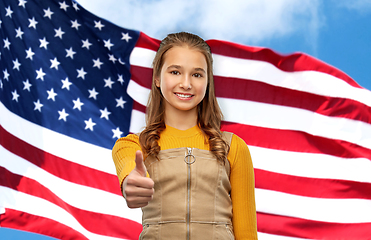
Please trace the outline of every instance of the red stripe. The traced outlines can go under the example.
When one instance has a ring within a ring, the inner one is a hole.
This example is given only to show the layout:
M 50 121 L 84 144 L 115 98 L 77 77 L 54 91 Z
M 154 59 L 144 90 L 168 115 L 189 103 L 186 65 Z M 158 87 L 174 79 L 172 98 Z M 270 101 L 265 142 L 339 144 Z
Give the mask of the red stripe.
M 161 41 L 157 39 L 152 38 L 142 32 L 140 32 L 140 34 L 136 44 L 136 47 L 146 48 L 155 51 L 157 51 L 159 47 Z
M 252 101 L 271 104 L 298 108 L 307 110 L 328 116 L 336 117 L 340 117 L 362 121 L 367 123 L 371 123 L 371 108 L 363 103 L 354 100 L 341 98 L 330 97 L 318 95 L 306 92 L 279 87 L 257 81 L 233 78 L 228 78 L 216 76 L 215 79 L 215 88 L 216 96 L 220 97 Z
M 1 227 L 11 228 L 40 234 L 52 237 L 59 239 L 77 239 L 81 240 L 84 239 L 89 240 L 80 233 L 69 227 L 64 225 L 59 222 L 43 217 L 37 216 L 11 209 L 6 209 L 5 214 L 0 214 L 0 219 Z
M 221 130 L 232 132 L 236 134 L 245 141 L 247 145 L 256 146 L 272 149 L 299 152 L 318 153 L 331 155 L 346 158 L 366 158 L 371 159 L 371 150 L 342 140 L 330 139 L 318 136 L 314 136 L 304 132 L 289 130 L 274 129 L 240 124 L 237 123 L 223 122 Z
M 362 88 L 351 78 L 346 74 L 338 69 L 328 64 L 310 56 L 302 53 L 296 53 L 288 55 L 281 55 L 268 48 L 254 47 L 246 46 L 234 43 L 224 41 L 216 40 L 208 40 L 207 42 L 210 46 L 213 53 L 237 58 L 248 59 L 262 61 L 270 63 L 279 69 L 287 72 L 302 71 L 315 71 L 329 74 L 333 76 L 343 80 L 352 86 L 359 88 Z
M 251 80 L 215 76 L 215 88 L 216 96 L 220 97 L 252 101 L 296 108 L 303 109 L 327 116 L 345 118 L 362 121 L 366 123 L 371 123 L 371 108 L 363 103 L 350 99 L 339 98 L 324 96 L 296 90 L 275 86 L 262 82 Z M 131 69 L 132 75 L 131 79 L 143 87 L 151 90 L 152 69 L 136 66 L 132 66 Z
M 0 144 L 6 149 L 16 155 L 27 160 L 28 161 L 56 176 L 68 181 L 87 186 L 100 189 L 108 192 L 116 194 L 121 196 L 121 192 L 117 176 L 100 171 L 65 160 L 35 147 L 9 133 L 0 124 Z M 95 180 L 99 178 L 99 182 Z
M 346 158 L 366 158 L 371 159 L 371 150 L 358 145 L 341 140 L 331 139 L 312 135 L 305 132 L 289 130 L 267 128 L 223 121 L 221 128 L 222 131 L 228 131 L 236 134 L 245 141 L 247 145 L 256 146 L 265 148 L 289 151 L 298 152 L 318 153 L 331 155 L 334 156 Z M 134 101 L 133 108 L 142 112 L 145 108 L 140 104 Z
M 367 199 L 371 199 L 371 183 L 360 182 L 332 179 L 325 179 L 302 177 L 295 176 L 271 172 L 259 169 L 254 169 L 255 175 L 255 184 L 256 188 L 266 189 L 303 196 L 321 198 L 329 198 L 344 199 L 348 198 Z
M 347 223 L 346 224 L 315 221 L 297 218 L 276 215 L 257 212 L 258 231 L 264 233 L 293 237 L 313 239 L 324 239 L 328 240 L 347 239 L 355 240 L 360 239 L 371 239 L 371 223 L 355 223 L 351 224 Z
M 35 180 L 12 173 L 3 167 L 0 167 L 0 185 L 40 198 L 44 199 L 62 208 L 68 212 L 86 229 L 91 232 L 98 234 L 121 238 L 137 239 L 142 229 L 141 224 L 125 218 L 104 214 L 83 210 L 75 207 L 65 202 L 51 191 Z M 109 205 L 109 202 L 105 203 Z
M 130 69 L 131 75 L 131 79 L 135 81 L 138 84 L 150 90 L 151 89 L 152 79 L 152 72 L 153 72 L 152 68 L 141 67 L 139 66 L 131 65 L 131 71 Z

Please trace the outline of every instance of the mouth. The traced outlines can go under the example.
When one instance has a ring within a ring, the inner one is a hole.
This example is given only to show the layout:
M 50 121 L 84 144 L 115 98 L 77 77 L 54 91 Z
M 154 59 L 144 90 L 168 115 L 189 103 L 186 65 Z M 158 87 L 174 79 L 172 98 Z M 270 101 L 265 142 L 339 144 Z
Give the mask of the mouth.
M 181 99 L 190 99 L 195 95 L 189 94 L 179 93 L 175 93 L 176 96 Z

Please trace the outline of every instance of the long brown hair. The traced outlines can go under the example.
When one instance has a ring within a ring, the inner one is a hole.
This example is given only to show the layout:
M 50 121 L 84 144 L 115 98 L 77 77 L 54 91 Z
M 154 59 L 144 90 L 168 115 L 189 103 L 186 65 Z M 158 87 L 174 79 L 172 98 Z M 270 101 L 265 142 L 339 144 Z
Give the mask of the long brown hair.
M 207 69 L 208 83 L 204 99 L 198 104 L 198 116 L 197 121 L 200 128 L 207 137 L 209 145 L 209 149 L 221 163 L 224 163 L 227 157 L 229 147 L 227 143 L 222 137 L 220 127 L 223 116 L 215 96 L 213 73 L 213 62 L 210 47 L 203 39 L 196 35 L 184 32 L 170 34 L 162 41 L 153 61 L 153 68 L 152 87 L 147 106 L 146 119 L 146 128 L 140 133 L 139 140 L 143 153 L 147 156 L 151 155 L 157 158 L 160 148 L 158 141 L 160 138 L 160 133 L 166 128 L 164 120 L 165 110 L 164 100 L 160 88 L 155 85 L 155 78 L 159 77 L 164 60 L 163 57 L 168 50 L 175 46 L 187 46 L 201 52 L 205 57 L 207 64 Z

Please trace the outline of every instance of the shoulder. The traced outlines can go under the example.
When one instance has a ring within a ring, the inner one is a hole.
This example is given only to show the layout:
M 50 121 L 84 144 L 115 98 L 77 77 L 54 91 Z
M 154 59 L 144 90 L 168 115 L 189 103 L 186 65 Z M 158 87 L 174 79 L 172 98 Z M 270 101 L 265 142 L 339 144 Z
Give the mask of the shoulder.
M 125 147 L 127 147 L 131 145 L 139 145 L 139 134 L 128 134 L 127 136 L 120 138 L 117 140 L 113 148 L 114 149 L 119 149 Z
M 251 160 L 251 157 L 249 149 L 247 145 L 244 140 L 235 134 L 233 134 L 232 137 L 230 145 L 230 147 L 228 155 L 228 159 L 232 166 L 236 164 L 238 161 L 236 160 L 243 160 L 241 159 Z

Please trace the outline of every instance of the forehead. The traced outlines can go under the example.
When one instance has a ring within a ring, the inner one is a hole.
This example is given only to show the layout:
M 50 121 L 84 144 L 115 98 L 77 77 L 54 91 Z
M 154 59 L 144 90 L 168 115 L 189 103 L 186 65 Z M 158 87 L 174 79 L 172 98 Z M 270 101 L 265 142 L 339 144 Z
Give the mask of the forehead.
M 196 49 L 188 47 L 189 46 L 175 46 L 171 48 L 163 55 L 163 61 L 164 65 L 170 65 L 174 64 L 186 67 L 186 66 L 201 67 L 207 69 L 207 63 L 206 58 L 203 53 Z

